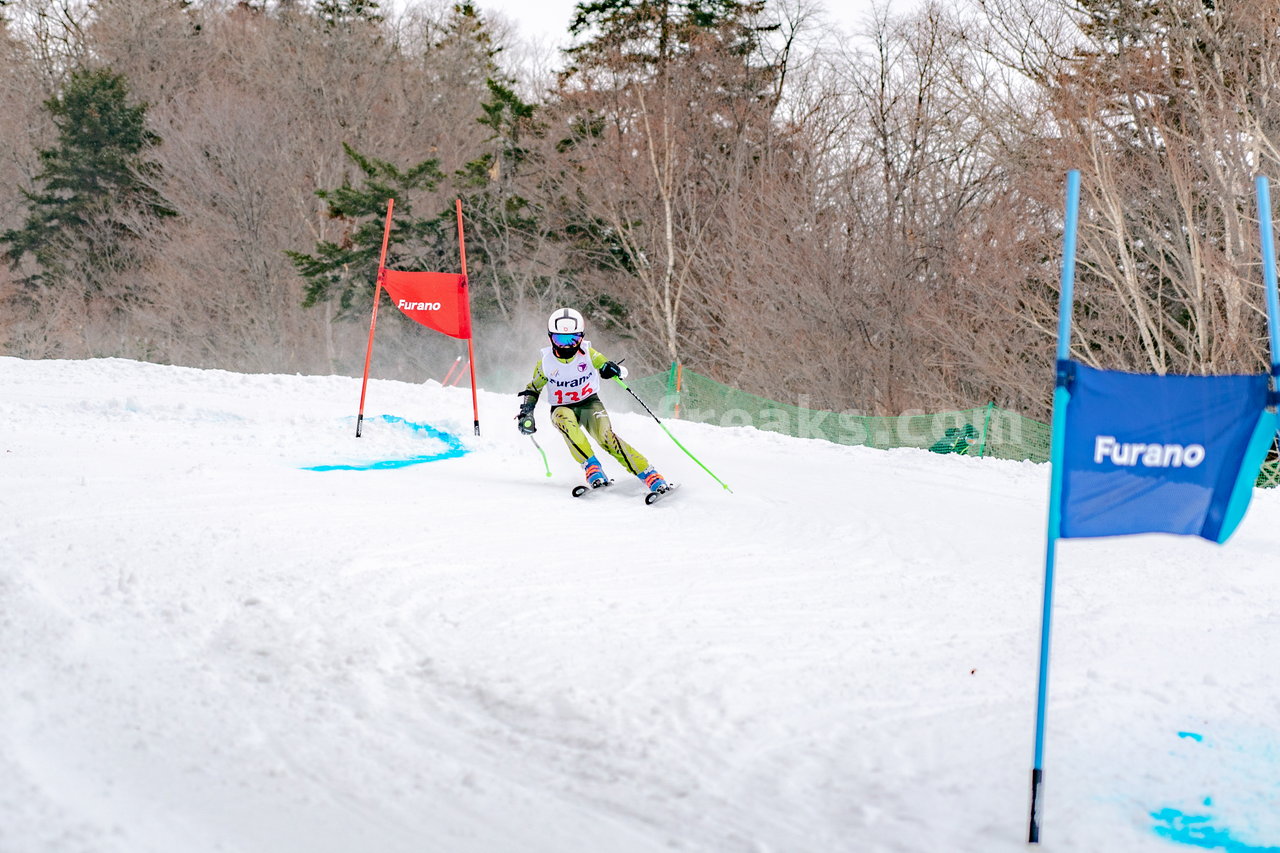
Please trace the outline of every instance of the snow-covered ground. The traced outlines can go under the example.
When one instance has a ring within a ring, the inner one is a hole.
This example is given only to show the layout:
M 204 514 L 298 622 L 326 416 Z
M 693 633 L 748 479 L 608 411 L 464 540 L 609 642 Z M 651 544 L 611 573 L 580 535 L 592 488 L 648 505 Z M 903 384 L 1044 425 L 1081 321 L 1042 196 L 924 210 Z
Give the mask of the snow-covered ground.
M 548 480 L 532 444 L 513 429 L 514 395 L 481 394 L 482 439 L 472 437 L 469 390 L 372 381 L 363 438 L 353 437 L 359 379 L 238 374 L 113 361 L 0 361 L 0 851 L 506 852 L 569 851 L 993 851 L 1025 849 L 1048 466 L 861 448 L 671 421 L 675 435 L 735 489 L 724 493 L 646 417 L 616 413 L 615 426 L 684 488 L 669 500 L 646 508 L 639 485 L 606 460 L 620 487 L 576 502 L 567 493 L 579 477 L 541 407 L 539 436 L 556 474 Z M 1233 851 L 1280 850 L 1280 492 L 1259 492 L 1239 533 L 1224 547 L 1166 536 L 1061 544 L 1046 743 L 1044 851 L 1172 851 L 1187 843 Z

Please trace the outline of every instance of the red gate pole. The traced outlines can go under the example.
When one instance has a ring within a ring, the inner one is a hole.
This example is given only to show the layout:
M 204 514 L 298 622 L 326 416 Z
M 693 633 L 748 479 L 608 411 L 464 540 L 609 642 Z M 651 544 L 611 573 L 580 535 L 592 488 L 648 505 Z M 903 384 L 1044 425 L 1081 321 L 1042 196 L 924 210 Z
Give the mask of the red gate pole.
M 449 386 L 449 380 L 453 377 L 454 371 L 458 369 L 462 360 L 462 356 L 457 356 L 442 380 L 441 381 L 441 386 Z
M 387 206 L 387 210 L 377 276 L 374 300 L 363 375 L 356 432 L 356 437 L 361 437 L 363 415 L 371 357 L 382 284 L 384 279 L 385 263 L 394 202 L 394 198 L 389 198 Z
M 479 437 L 480 431 L 478 412 L 478 401 L 475 374 L 475 362 L 473 344 L 474 330 L 471 326 L 470 293 L 467 270 L 462 210 L 462 203 L 460 198 L 456 200 L 457 223 L 463 284 L 466 291 L 469 334 L 468 339 L 468 354 L 473 402 L 474 432 Z

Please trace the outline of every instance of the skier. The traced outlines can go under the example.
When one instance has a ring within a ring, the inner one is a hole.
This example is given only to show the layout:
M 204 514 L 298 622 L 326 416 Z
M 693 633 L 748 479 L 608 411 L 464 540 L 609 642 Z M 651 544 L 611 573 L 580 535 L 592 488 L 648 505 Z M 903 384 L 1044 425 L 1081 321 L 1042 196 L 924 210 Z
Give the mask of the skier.
M 588 433 L 609 454 L 644 483 L 651 493 L 667 492 L 668 485 L 641 453 L 617 436 L 612 429 L 608 414 L 597 393 L 604 380 L 627 377 L 626 368 L 606 358 L 584 340 L 585 325 L 582 315 L 574 309 L 559 308 L 548 318 L 548 330 L 551 346 L 543 348 L 531 382 L 519 394 L 523 399 L 516 417 L 520 432 L 527 435 L 536 432 L 533 411 L 544 388 L 548 391 L 552 423 L 562 434 L 572 456 L 583 468 L 587 483 L 592 488 L 607 486 L 611 482 L 605 474 L 587 439 Z

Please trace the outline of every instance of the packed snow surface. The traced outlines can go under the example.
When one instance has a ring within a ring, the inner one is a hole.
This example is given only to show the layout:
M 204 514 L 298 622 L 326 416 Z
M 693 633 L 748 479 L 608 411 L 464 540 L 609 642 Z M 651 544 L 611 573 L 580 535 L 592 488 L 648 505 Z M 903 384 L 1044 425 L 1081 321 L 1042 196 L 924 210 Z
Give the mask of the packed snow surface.
M 515 388 L 479 395 L 483 437 L 472 436 L 469 389 L 371 381 L 362 439 L 354 436 L 358 378 L 236 374 L 117 361 L 0 361 L 0 852 L 263 851 L 415 853 L 726 851 L 1024 851 L 1035 715 L 1048 465 L 845 447 L 758 431 L 667 421 L 675 436 L 734 489 L 726 493 L 645 416 L 623 413 L 620 388 L 608 397 L 617 429 L 683 488 L 648 508 L 639 483 L 606 458 L 616 488 L 575 501 L 568 492 L 581 478 L 541 407 L 538 437 L 555 474 L 548 479 L 534 444 L 514 430 Z M 1045 762 L 1043 851 L 1280 850 L 1280 493 L 1259 491 L 1240 531 L 1226 546 L 1164 536 L 1065 542 L 1059 547 Z

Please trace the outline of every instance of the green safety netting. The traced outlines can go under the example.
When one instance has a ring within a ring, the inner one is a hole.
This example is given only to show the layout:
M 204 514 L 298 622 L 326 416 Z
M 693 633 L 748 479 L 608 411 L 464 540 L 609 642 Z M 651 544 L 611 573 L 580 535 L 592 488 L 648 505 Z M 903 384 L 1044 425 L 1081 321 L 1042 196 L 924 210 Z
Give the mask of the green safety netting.
M 1259 476 L 1256 484 L 1261 487 L 1274 487 L 1280 484 L 1280 455 L 1278 455 L 1277 448 L 1273 445 L 1272 451 L 1261 467 Z
M 630 381 L 629 386 L 658 416 L 726 426 L 747 426 L 797 437 L 823 439 L 837 444 L 866 446 L 882 449 L 910 447 L 942 453 L 1042 462 L 1049 461 L 1051 426 L 992 405 L 943 413 L 908 413 L 896 416 L 871 416 L 850 412 L 832 412 L 783 403 L 740 391 L 688 370 L 678 370 L 674 364 L 671 371 Z M 1262 467 L 1257 485 L 1270 487 L 1280 483 L 1280 459 L 1274 451 Z

